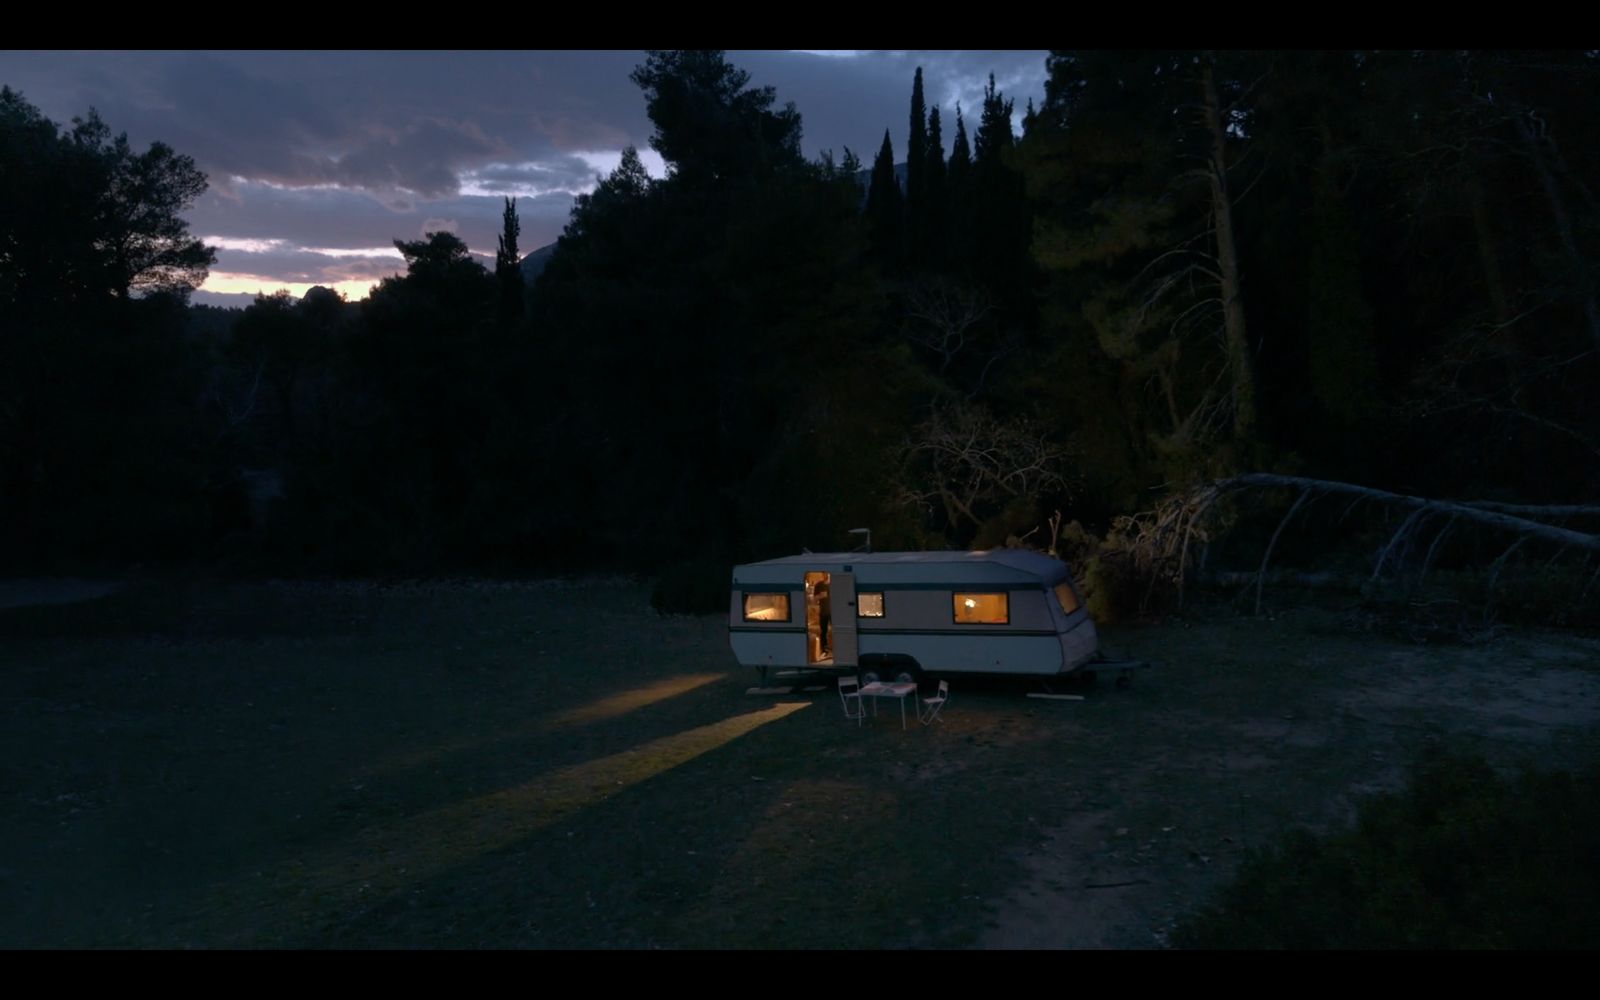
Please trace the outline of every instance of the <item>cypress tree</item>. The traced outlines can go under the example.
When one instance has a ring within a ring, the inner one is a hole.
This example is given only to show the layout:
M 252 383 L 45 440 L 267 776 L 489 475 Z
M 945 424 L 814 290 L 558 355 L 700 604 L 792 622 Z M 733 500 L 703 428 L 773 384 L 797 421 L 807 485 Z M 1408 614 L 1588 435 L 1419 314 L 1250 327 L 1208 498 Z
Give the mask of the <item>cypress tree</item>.
M 947 257 L 946 249 L 948 206 L 947 201 L 946 168 L 943 154 L 940 111 L 936 105 L 929 109 L 924 198 L 926 222 L 925 244 L 928 255 L 927 263 L 935 269 L 942 269 Z
M 895 175 L 890 131 L 886 130 L 883 142 L 874 164 L 868 194 L 866 212 L 872 236 L 873 248 L 881 264 L 890 272 L 898 270 L 902 257 L 903 223 L 902 193 Z
M 905 215 L 908 252 L 916 263 L 923 263 L 927 256 L 926 194 L 925 183 L 927 137 L 926 132 L 922 71 L 919 66 L 915 71 L 910 111 L 905 194 Z
M 515 199 L 508 196 L 505 200 L 503 219 L 503 231 L 498 240 L 495 274 L 500 288 L 500 297 L 498 315 L 503 325 L 512 326 L 522 318 L 524 309 L 524 286 L 518 246 L 518 238 L 520 234 L 520 221 L 515 210 Z
M 956 107 L 957 117 L 956 130 L 948 165 L 948 180 L 952 195 L 967 184 L 970 178 L 972 162 L 972 155 L 959 103 Z
M 1027 218 L 1023 180 L 1007 162 L 1007 152 L 1016 144 L 1011 119 L 1014 103 L 998 92 L 992 73 L 984 94 L 983 111 L 976 137 L 971 194 L 972 228 L 969 257 L 978 273 L 1002 299 L 1020 301 L 1022 297 L 1027 263 L 1030 224 Z
M 996 89 L 995 78 L 991 72 L 984 95 L 983 108 L 975 143 L 975 164 L 980 174 L 990 170 L 1000 163 L 1004 150 L 1013 145 L 1014 139 L 1011 123 L 1011 118 L 1014 102 L 1006 99 Z
M 956 128 L 946 176 L 946 222 L 948 234 L 948 260 L 954 262 L 966 259 L 971 240 L 972 216 L 972 156 L 959 102 L 956 107 Z

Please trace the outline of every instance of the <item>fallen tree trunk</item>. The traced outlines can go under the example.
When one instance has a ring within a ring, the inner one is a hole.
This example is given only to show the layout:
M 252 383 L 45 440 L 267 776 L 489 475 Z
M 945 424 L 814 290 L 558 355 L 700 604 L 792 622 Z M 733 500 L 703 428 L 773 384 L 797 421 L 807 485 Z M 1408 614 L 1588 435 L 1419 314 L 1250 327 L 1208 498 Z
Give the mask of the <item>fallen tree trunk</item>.
M 1531 519 L 1541 513 L 1547 516 L 1569 516 L 1575 513 L 1600 513 L 1595 507 L 1560 505 L 1544 508 L 1536 506 L 1437 500 L 1400 494 L 1341 482 L 1262 473 L 1250 473 L 1221 480 L 1201 489 L 1214 491 L 1214 497 L 1247 487 L 1280 487 L 1297 489 L 1310 494 L 1339 494 L 1359 497 L 1417 511 L 1454 516 L 1562 545 L 1600 552 L 1600 535 L 1581 532 Z
M 1125 520 L 1124 526 L 1135 535 L 1134 556 L 1150 577 L 1151 585 L 1163 578 L 1176 583 L 1181 605 L 1185 581 L 1190 575 L 1191 538 L 1209 539 L 1207 515 L 1220 499 L 1250 489 L 1291 489 L 1299 495 L 1273 533 L 1258 570 L 1250 579 L 1256 586 L 1256 613 L 1260 613 L 1263 588 L 1274 548 L 1291 519 L 1315 500 L 1328 495 L 1351 497 L 1351 507 L 1364 501 L 1409 511 L 1378 555 L 1371 579 L 1378 580 L 1392 555 L 1398 565 L 1424 524 L 1445 520 L 1422 564 L 1424 576 L 1441 539 L 1458 523 L 1473 523 L 1512 534 L 1516 541 L 1495 561 L 1491 583 L 1512 551 L 1532 538 L 1558 546 L 1557 558 L 1568 549 L 1600 553 L 1600 535 L 1577 530 L 1548 520 L 1600 516 L 1600 505 L 1531 505 L 1484 501 L 1441 500 L 1408 495 L 1338 481 L 1265 473 L 1247 473 L 1198 485 L 1169 499 L 1155 510 Z
M 1264 575 L 1267 585 L 1290 587 L 1309 590 L 1332 590 L 1359 593 L 1367 581 L 1366 575 L 1346 572 L 1279 570 L 1273 570 Z M 1256 571 L 1238 570 L 1214 570 L 1195 574 L 1195 583 L 1202 586 L 1225 587 L 1254 587 L 1263 575 Z

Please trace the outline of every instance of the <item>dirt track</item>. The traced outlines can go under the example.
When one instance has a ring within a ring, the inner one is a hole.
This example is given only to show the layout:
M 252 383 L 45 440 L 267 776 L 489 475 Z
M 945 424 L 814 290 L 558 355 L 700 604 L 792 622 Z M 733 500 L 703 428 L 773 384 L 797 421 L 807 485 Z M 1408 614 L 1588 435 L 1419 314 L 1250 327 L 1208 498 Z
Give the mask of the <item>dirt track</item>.
M 1121 747 L 1099 746 L 1094 755 L 1112 787 L 1091 795 L 1069 823 L 1041 831 L 1036 847 L 1019 859 L 1028 875 L 999 901 L 981 948 L 1161 947 L 1177 918 L 1232 876 L 1246 846 L 1265 846 L 1287 825 L 1322 829 L 1350 822 L 1362 797 L 1402 786 L 1412 760 L 1429 745 L 1481 753 L 1497 765 L 1566 766 L 1594 759 L 1600 746 L 1600 639 L 1528 631 L 1476 648 L 1409 646 L 1356 634 L 1341 635 L 1337 617 L 1306 611 L 1289 624 L 1237 621 L 1187 628 L 1188 643 L 1165 627 L 1117 635 L 1140 654 L 1167 660 L 1167 669 L 1144 678 L 1141 718 L 1130 721 Z M 1224 675 L 1205 685 L 1203 672 L 1227 669 L 1230 644 L 1249 638 L 1249 658 L 1278 655 L 1285 684 L 1257 692 Z

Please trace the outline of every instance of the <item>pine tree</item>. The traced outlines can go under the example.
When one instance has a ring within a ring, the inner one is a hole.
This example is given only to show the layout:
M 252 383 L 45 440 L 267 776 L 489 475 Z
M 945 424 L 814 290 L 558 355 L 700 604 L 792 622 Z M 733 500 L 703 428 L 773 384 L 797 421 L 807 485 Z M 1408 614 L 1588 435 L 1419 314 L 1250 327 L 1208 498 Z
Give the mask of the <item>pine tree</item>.
M 650 144 L 672 167 L 674 175 L 692 184 L 721 183 L 746 184 L 780 170 L 801 165 L 801 119 L 792 102 L 775 111 L 776 94 L 772 87 L 748 88 L 749 73 L 730 64 L 721 50 L 651 50 L 645 63 L 635 69 L 630 78 L 645 92 L 647 113 L 655 127 Z
M 503 326 L 512 326 L 522 318 L 524 310 L 524 285 L 518 246 L 520 223 L 515 206 L 515 198 L 509 197 L 504 200 L 503 231 L 498 240 L 495 272 L 500 291 L 498 316 Z

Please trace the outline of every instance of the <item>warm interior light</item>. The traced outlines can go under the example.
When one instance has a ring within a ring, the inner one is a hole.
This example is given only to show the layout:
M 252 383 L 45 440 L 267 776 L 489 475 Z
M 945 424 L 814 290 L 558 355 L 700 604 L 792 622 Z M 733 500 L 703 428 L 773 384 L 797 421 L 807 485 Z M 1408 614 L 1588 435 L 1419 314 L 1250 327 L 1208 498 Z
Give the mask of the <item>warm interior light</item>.
M 955 624 L 1007 624 L 1009 620 L 1008 609 L 1008 596 L 1004 593 L 955 593 L 953 607 Z
M 747 593 L 744 597 L 744 621 L 789 621 L 789 594 L 781 593 Z

